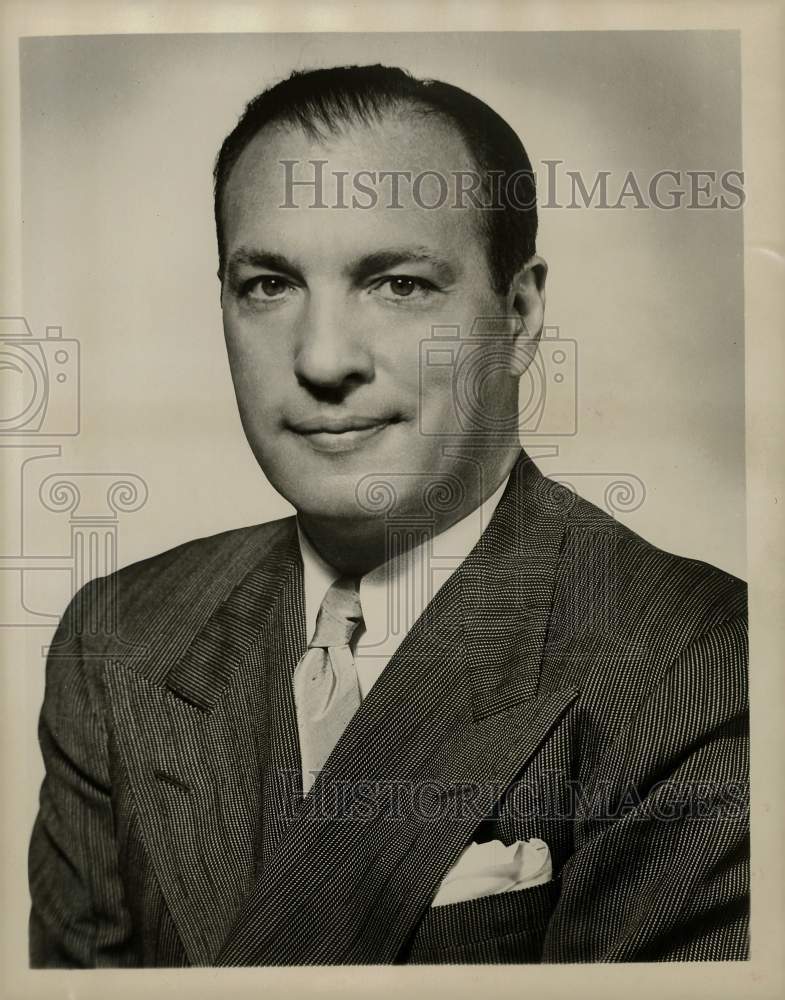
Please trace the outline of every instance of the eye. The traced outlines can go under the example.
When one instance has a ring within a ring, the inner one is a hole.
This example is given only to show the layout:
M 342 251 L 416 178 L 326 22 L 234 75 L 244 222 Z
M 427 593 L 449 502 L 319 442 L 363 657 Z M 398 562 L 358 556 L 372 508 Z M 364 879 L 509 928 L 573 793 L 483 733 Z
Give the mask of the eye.
M 282 277 L 271 275 L 263 275 L 254 278 L 245 284 L 244 295 L 251 300 L 267 300 L 283 298 L 292 287 L 289 281 Z
M 377 289 L 382 292 L 382 297 L 388 300 L 397 299 L 424 299 L 432 292 L 436 290 L 434 285 L 426 279 L 404 275 L 387 276 L 377 285 Z
M 406 277 L 396 277 L 389 280 L 389 285 L 390 289 L 396 296 L 409 297 L 418 287 L 414 279 Z

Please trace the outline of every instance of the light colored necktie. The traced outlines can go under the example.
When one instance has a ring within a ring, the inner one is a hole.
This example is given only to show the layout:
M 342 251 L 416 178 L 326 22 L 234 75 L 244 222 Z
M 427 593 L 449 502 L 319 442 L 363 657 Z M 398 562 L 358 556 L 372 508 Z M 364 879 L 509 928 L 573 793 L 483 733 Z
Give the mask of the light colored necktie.
M 306 795 L 333 748 L 360 704 L 360 693 L 354 658 L 349 645 L 354 633 L 362 621 L 358 578 L 341 577 L 329 588 L 320 607 L 312 640 L 295 668 L 293 684 L 302 763 L 303 791 Z

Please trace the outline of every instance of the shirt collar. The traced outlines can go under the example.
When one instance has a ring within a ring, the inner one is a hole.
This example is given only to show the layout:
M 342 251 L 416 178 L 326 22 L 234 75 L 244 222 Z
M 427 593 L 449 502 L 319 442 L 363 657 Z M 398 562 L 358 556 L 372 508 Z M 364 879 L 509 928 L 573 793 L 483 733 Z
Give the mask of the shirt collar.
M 397 635 L 402 639 L 431 600 L 475 546 L 494 513 L 508 482 L 508 476 L 492 495 L 468 515 L 431 539 L 380 565 L 361 578 L 360 597 L 365 625 L 364 643 L 379 643 L 386 637 Z M 313 635 L 319 608 L 326 592 L 341 574 L 321 557 L 302 530 L 298 519 L 297 529 L 304 570 L 304 589 L 307 639 Z

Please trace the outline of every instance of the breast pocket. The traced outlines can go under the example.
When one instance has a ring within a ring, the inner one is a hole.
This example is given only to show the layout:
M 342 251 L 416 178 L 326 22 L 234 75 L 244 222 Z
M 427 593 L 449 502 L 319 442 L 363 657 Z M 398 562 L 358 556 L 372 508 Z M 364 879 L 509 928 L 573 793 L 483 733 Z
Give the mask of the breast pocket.
M 417 928 L 404 961 L 416 964 L 529 963 L 538 961 L 546 929 L 560 892 L 558 879 L 534 887 L 506 892 L 438 907 L 431 907 Z

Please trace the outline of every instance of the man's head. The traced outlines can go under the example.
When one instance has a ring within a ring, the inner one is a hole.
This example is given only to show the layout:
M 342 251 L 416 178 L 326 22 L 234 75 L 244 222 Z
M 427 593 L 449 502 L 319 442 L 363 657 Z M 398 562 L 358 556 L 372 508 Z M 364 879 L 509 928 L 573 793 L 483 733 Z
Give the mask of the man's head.
M 223 145 L 215 167 L 215 203 L 224 325 L 241 416 L 253 451 L 272 484 L 307 518 L 360 524 L 374 518 L 356 499 L 358 483 L 369 475 L 394 477 L 399 510 L 417 507 L 424 477 L 448 476 L 461 462 L 445 445 L 477 444 L 479 432 L 501 425 L 517 412 L 517 381 L 530 361 L 542 321 L 545 263 L 535 256 L 536 214 L 533 176 L 526 152 L 511 128 L 483 102 L 448 84 L 416 80 L 399 69 L 374 66 L 319 70 L 295 75 L 255 98 Z M 464 339 L 482 318 L 506 317 L 494 337 L 472 348 L 481 384 L 469 396 L 482 400 L 481 413 L 457 414 L 455 367 L 423 372 L 423 347 L 438 329 L 456 328 Z M 507 435 L 505 446 L 472 452 L 486 479 L 483 490 L 496 485 L 517 448 Z
M 415 113 L 426 121 L 437 119 L 452 126 L 462 138 L 472 161 L 472 171 L 481 184 L 471 195 L 467 187 L 464 199 L 468 205 L 473 199 L 494 207 L 482 212 L 479 221 L 484 236 L 492 283 L 497 291 L 504 294 L 517 271 L 535 252 L 538 223 L 533 169 L 523 144 L 510 125 L 486 104 L 460 88 L 435 80 L 419 80 L 400 68 L 374 65 L 330 68 L 296 73 L 251 100 L 235 128 L 224 140 L 214 168 L 214 206 L 221 276 L 226 262 L 221 200 L 232 168 L 250 141 L 269 124 L 301 129 L 312 138 L 328 138 L 348 126 L 377 124 L 390 114 Z

